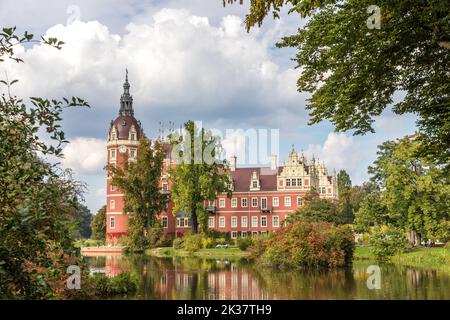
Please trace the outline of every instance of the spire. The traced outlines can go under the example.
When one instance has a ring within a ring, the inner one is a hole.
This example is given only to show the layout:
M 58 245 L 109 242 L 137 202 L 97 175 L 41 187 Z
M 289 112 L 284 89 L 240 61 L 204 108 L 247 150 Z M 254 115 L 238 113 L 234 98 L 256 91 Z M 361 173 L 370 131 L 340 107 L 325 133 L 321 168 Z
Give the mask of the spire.
M 125 81 L 123 86 L 124 90 L 123 94 L 121 95 L 120 102 L 120 106 L 119 115 L 133 116 L 134 114 L 133 108 L 132 103 L 133 105 L 133 99 L 129 92 L 130 86 L 129 82 L 128 81 L 128 71 L 126 68 L 126 76 Z

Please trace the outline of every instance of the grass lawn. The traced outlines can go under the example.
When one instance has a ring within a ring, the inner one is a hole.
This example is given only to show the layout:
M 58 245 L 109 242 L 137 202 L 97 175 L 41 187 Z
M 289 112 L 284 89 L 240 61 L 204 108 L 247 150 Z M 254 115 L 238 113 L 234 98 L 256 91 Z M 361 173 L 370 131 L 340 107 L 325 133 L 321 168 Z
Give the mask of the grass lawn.
M 410 252 L 400 254 L 392 257 L 391 262 L 418 268 L 442 270 L 445 271 L 450 272 L 450 252 L 449 248 L 439 247 L 428 248 L 424 247 L 420 247 L 414 249 Z M 361 247 L 359 246 L 355 248 L 354 257 L 355 260 L 368 260 L 366 259 L 374 260 L 375 258 L 372 254 L 369 247 Z
M 161 248 L 158 248 L 146 250 L 146 254 L 163 257 L 176 256 L 195 256 L 199 257 L 222 258 L 236 258 L 245 257 L 248 253 L 245 251 L 243 251 L 236 247 L 226 248 L 228 249 L 222 248 L 215 248 L 201 249 L 197 251 L 192 253 L 185 250 L 179 249 L 175 249 L 171 247 L 165 247 Z

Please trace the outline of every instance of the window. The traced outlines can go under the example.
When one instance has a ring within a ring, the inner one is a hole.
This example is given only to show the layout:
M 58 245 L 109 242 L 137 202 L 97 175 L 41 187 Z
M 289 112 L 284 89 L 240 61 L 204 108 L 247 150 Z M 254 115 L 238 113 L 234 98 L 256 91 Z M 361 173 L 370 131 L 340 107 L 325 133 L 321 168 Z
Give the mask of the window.
M 232 216 L 231 219 L 231 227 L 236 228 L 238 225 L 237 226 L 238 222 L 237 216 Z
M 273 201 L 273 206 L 276 207 L 280 206 L 279 205 L 279 198 L 278 197 L 274 197 L 272 203 Z
M 231 207 L 233 208 L 237 208 L 237 198 L 232 198 L 231 201 Z
M 111 151 L 111 159 L 116 159 L 116 151 L 117 150 L 113 149 Z
M 219 201 L 219 208 L 225 208 L 225 199 L 224 198 L 220 198 Z
M 167 183 L 163 183 L 162 186 L 162 190 L 163 192 L 167 192 L 168 190 L 168 184 Z
M 297 206 L 302 206 L 302 197 L 297 197 Z
M 115 227 L 115 217 L 110 217 L 110 229 L 114 229 Z
M 291 197 L 285 197 L 284 200 L 285 204 L 284 202 L 285 206 L 290 207 L 291 205 Z
M 163 228 L 167 228 L 168 226 L 168 217 L 164 216 L 163 215 L 161 222 L 162 220 L 162 226 Z
M 115 191 L 116 190 L 115 186 L 111 184 L 110 187 L 110 191 Z
M 258 181 L 253 181 L 252 184 L 252 188 L 257 188 L 258 187 L 257 182 Z
M 185 218 L 185 226 L 191 227 L 192 225 L 192 220 L 189 218 Z
M 241 227 L 248 227 L 248 221 L 247 216 L 242 216 L 241 219 Z
M 183 218 L 177 218 L 177 227 L 184 228 L 185 226 L 185 219 Z
M 261 198 L 261 209 L 267 209 L 267 198 Z
M 220 217 L 219 220 L 219 227 L 221 228 L 225 228 L 225 217 Z
M 294 186 L 296 186 L 296 179 L 292 179 L 291 181 L 291 185 Z
M 244 238 L 248 237 L 247 236 L 247 231 L 242 231 L 241 233 L 241 237 Z
M 265 216 L 261 216 L 261 227 L 267 227 L 267 217 Z
M 110 200 L 110 209 L 113 209 L 111 210 L 115 209 L 115 200 Z
M 286 179 L 286 185 L 288 188 L 291 184 L 291 180 L 290 179 Z
M 247 202 L 247 198 L 241 198 L 241 206 L 243 207 L 247 207 L 248 203 Z
M 209 201 L 209 206 L 211 207 L 215 207 L 216 204 L 214 203 L 217 201 L 213 200 L 211 201 L 210 199 Z
M 236 239 L 237 237 L 238 232 L 236 231 L 232 231 L 231 233 L 231 237 L 232 239 Z
M 214 228 L 215 226 L 215 217 L 209 217 L 208 222 L 208 227 L 210 228 Z
M 252 227 L 258 227 L 258 217 L 256 216 L 252 216 Z
M 130 149 L 130 158 L 135 158 L 136 156 L 136 150 L 134 149 Z
M 302 186 L 302 180 L 303 179 L 299 178 L 297 180 L 297 186 Z
M 325 194 L 326 192 L 326 188 L 324 187 L 320 187 L 320 192 L 321 194 Z
M 252 231 L 252 236 L 258 236 L 259 234 L 259 232 L 257 231 Z
M 258 198 L 254 197 L 256 198 L 252 198 L 252 207 L 257 207 L 258 205 Z
M 278 227 L 280 226 L 279 221 L 279 216 L 272 216 L 272 223 L 273 227 Z
M 132 140 L 136 140 L 136 134 L 135 133 L 131 133 L 130 135 L 130 139 Z
M 116 133 L 114 132 L 112 132 L 111 136 L 111 140 L 116 140 Z

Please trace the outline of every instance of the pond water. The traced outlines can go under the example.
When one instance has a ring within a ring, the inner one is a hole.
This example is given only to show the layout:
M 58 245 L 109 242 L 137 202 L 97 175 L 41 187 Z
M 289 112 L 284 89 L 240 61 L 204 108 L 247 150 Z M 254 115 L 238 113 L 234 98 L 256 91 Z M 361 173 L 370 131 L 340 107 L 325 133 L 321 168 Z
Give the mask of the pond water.
M 380 265 L 380 289 L 368 289 L 367 279 L 374 273 L 368 267 L 377 263 L 369 261 L 355 261 L 352 268 L 331 270 L 285 271 L 258 268 L 244 259 L 236 260 L 187 257 L 161 258 L 143 255 L 114 255 L 110 256 L 84 257 L 91 269 L 112 276 L 125 271 L 137 273 L 140 283 L 139 291 L 132 296 L 122 297 L 128 299 L 242 299 L 359 299 L 450 299 L 450 274 L 442 271 L 417 269 L 409 267 L 391 264 Z

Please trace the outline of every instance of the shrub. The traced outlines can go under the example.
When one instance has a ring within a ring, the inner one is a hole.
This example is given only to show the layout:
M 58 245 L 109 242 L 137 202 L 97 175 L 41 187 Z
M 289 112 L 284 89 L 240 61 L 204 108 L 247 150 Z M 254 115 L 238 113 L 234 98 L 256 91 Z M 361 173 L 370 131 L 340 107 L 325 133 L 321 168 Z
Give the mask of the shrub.
M 236 245 L 238 246 L 240 250 L 245 251 L 251 246 L 253 242 L 252 238 L 248 237 L 246 238 L 239 237 L 236 241 Z
M 202 239 L 202 248 L 214 248 L 216 244 L 216 239 L 204 236 Z
M 300 220 L 281 228 L 270 236 L 265 239 L 261 238 L 254 239 L 254 243 L 251 248 L 251 257 L 255 258 L 260 265 L 264 266 L 280 268 L 325 267 L 336 267 L 345 266 L 351 264 L 353 256 L 354 244 L 354 236 L 350 227 L 343 225 L 339 226 L 326 222 L 311 222 Z
M 158 224 L 156 224 L 156 226 L 149 229 L 147 233 L 148 245 L 148 247 L 152 248 L 158 246 L 159 241 L 160 241 L 163 236 L 163 231 L 162 227 Z
M 172 236 L 168 235 L 163 235 L 158 241 L 156 246 L 159 247 L 169 247 L 173 246 L 173 242 L 174 240 Z
M 450 252 L 450 241 L 448 241 L 444 246 L 445 249 Z
M 197 251 L 202 248 L 202 244 L 203 236 L 200 234 L 194 234 L 186 233 L 183 238 L 184 240 L 182 246 L 182 248 L 188 251 L 193 252 Z
M 180 249 L 183 245 L 184 239 L 182 237 L 178 237 L 173 240 L 173 248 L 178 249 Z
M 400 253 L 404 252 L 408 247 L 408 243 L 406 238 L 403 232 L 396 228 L 383 226 L 385 227 L 380 227 L 374 228 L 369 240 L 369 244 L 371 245 L 371 250 L 377 260 L 382 261 L 387 261 L 393 256 Z

